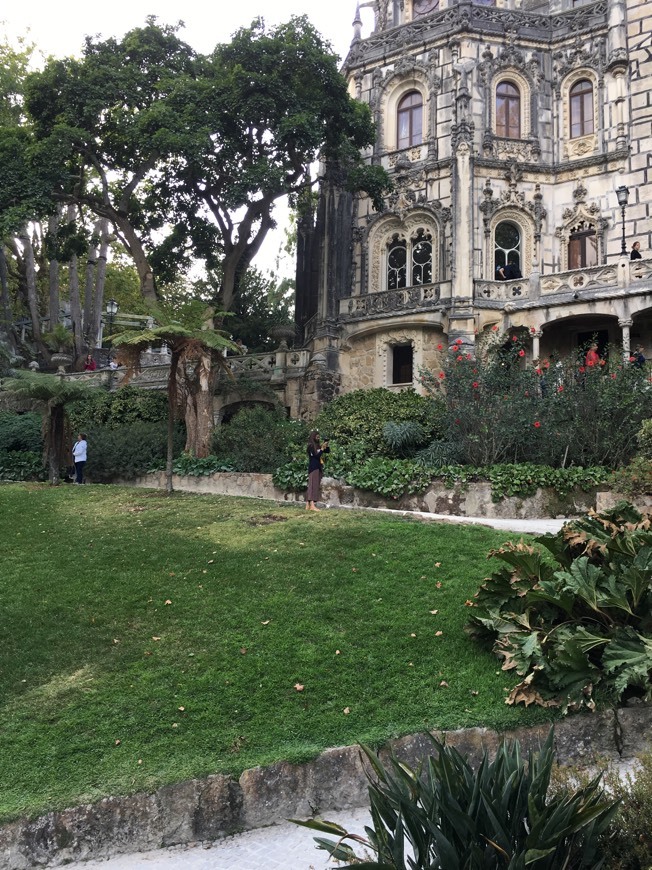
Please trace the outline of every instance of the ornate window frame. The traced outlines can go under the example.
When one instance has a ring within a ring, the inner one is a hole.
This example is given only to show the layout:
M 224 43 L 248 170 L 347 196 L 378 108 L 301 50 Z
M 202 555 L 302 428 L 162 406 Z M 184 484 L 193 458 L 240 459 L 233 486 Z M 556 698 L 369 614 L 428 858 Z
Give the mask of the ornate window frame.
M 514 69 L 507 69 L 497 74 L 492 82 L 491 123 L 492 134 L 502 141 L 516 142 L 529 139 L 531 135 L 531 85 L 527 78 Z M 518 88 L 520 96 L 520 135 L 518 139 L 500 136 L 497 131 L 497 95 L 498 87 L 503 83 L 508 83 Z
M 411 71 L 409 75 L 402 76 L 398 74 L 390 79 L 384 91 L 381 102 L 380 115 L 384 122 L 382 134 L 382 145 L 384 152 L 398 152 L 398 106 L 402 99 L 412 92 L 416 92 L 421 95 L 422 103 L 422 141 L 420 145 L 413 145 L 401 150 L 419 149 L 427 142 L 430 128 L 430 95 L 426 75 L 415 69 Z
M 561 272 L 569 271 L 569 247 L 571 236 L 574 232 L 591 229 L 595 231 L 597 243 L 597 265 L 604 263 L 604 233 L 608 222 L 601 215 L 600 208 L 596 205 L 587 205 L 581 201 L 574 209 L 567 210 L 564 214 L 564 223 L 556 228 L 555 235 L 561 241 L 560 256 Z
M 395 330 L 391 329 L 379 332 L 376 336 L 376 368 L 375 385 L 396 391 L 401 391 L 411 386 L 417 386 L 416 374 L 423 363 L 423 335 L 422 330 L 413 328 Z M 397 346 L 407 346 L 412 345 L 413 358 L 413 376 L 412 383 L 393 384 L 393 349 Z
M 495 279 L 494 267 L 495 235 L 496 228 L 500 223 L 507 222 L 515 224 L 520 231 L 521 245 L 521 260 L 520 264 L 521 274 L 526 278 L 530 275 L 533 269 L 535 228 L 533 218 L 525 211 L 513 206 L 499 208 L 493 213 L 489 226 L 489 232 L 487 238 L 487 248 L 485 252 L 485 262 L 484 269 L 486 281 Z
M 435 284 L 440 281 L 440 252 L 442 232 L 438 222 L 432 214 L 422 209 L 412 210 L 402 219 L 396 214 L 385 215 L 370 228 L 367 242 L 368 262 L 367 276 L 368 285 L 366 289 L 368 293 L 382 292 L 388 289 L 387 282 L 387 260 L 389 244 L 394 236 L 406 240 L 409 256 L 411 239 L 415 238 L 421 229 L 430 236 L 432 248 L 431 283 Z M 406 287 L 427 285 L 414 285 L 408 281 Z
M 565 77 L 561 86 L 560 95 L 562 111 L 563 149 L 563 156 L 568 159 L 579 158 L 593 154 L 598 151 L 598 137 L 600 118 L 598 99 L 599 93 L 599 83 L 595 72 L 588 68 L 584 67 L 574 70 Z M 592 134 L 572 138 L 571 133 L 570 94 L 571 88 L 581 80 L 586 80 L 591 83 L 593 91 L 593 120 L 594 130 Z

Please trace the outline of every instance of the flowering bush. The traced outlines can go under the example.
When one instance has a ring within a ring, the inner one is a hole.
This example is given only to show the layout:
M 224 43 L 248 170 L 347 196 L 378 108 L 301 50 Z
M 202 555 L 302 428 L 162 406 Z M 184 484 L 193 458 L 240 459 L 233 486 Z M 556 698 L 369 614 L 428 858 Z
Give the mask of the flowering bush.
M 478 466 L 526 462 L 562 467 L 570 465 L 618 467 L 629 460 L 637 451 L 637 437 L 642 421 L 652 416 L 652 388 L 643 371 L 623 361 L 621 353 L 617 348 L 595 366 L 578 365 L 573 357 L 552 364 L 545 359 L 535 368 L 525 363 L 526 333 L 519 331 L 507 336 L 492 331 L 479 344 L 477 359 L 470 358 L 454 346 L 441 371 L 421 371 L 421 381 L 431 395 L 443 397 L 446 403 L 446 430 L 448 439 L 456 444 L 464 463 Z

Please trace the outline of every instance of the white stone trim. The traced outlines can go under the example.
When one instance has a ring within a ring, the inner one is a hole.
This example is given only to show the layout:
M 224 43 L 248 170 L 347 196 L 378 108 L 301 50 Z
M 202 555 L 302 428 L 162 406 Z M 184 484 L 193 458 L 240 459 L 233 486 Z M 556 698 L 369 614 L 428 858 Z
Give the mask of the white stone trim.
M 491 96 L 491 128 L 494 135 L 499 136 L 497 129 L 497 90 L 500 84 L 508 83 L 517 87 L 520 94 L 520 138 L 511 140 L 517 142 L 532 136 L 531 121 L 531 89 L 530 84 L 526 77 L 514 69 L 502 70 L 496 74 L 492 83 Z

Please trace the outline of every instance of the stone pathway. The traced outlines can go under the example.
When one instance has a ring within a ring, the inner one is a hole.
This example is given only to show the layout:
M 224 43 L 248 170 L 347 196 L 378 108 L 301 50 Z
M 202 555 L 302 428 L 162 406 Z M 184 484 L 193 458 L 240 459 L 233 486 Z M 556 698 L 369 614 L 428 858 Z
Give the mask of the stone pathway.
M 313 839 L 317 832 L 288 823 L 245 833 L 208 844 L 199 844 L 120 856 L 106 860 L 70 863 L 66 865 L 67 870 L 177 870 L 181 867 L 185 870 L 324 870 L 336 867 L 325 851 L 317 849 Z M 324 818 L 337 822 L 356 833 L 364 835 L 364 824 L 370 824 L 369 813 L 365 808 L 346 812 L 324 813 Z

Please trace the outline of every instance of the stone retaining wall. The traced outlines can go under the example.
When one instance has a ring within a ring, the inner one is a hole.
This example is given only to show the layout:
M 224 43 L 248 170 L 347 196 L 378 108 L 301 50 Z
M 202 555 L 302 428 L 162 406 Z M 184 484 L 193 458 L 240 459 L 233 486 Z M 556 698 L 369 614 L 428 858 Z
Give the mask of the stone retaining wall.
M 539 489 L 534 496 L 526 498 L 510 497 L 494 503 L 491 497 L 491 486 L 487 481 L 449 488 L 438 482 L 432 483 L 423 494 L 405 496 L 397 500 L 388 499 L 370 492 L 353 488 L 336 479 L 324 477 L 322 484 L 322 500 L 331 506 L 368 507 L 384 507 L 409 511 L 423 511 L 448 515 L 514 519 L 561 518 L 581 515 L 596 504 L 596 491 L 584 492 L 578 488 L 562 499 L 553 489 Z M 304 494 L 286 492 L 275 487 L 270 474 L 235 473 L 218 473 L 208 476 L 173 476 L 173 489 L 183 491 L 261 498 L 279 501 L 304 502 Z M 125 483 L 143 487 L 165 489 L 165 473 L 156 472 Z
M 0 869 L 5 870 L 26 870 L 31 867 L 60 866 L 75 860 L 94 859 L 200 841 L 212 841 L 238 832 L 285 821 L 289 818 L 308 818 L 317 813 L 368 805 L 365 769 L 358 746 L 329 749 L 307 764 L 278 763 L 245 771 L 239 779 L 218 775 L 159 788 L 155 793 L 106 798 L 98 803 L 51 813 L 32 821 L 22 820 L 0 828 Z M 570 717 L 556 725 L 556 746 L 559 763 L 585 765 L 631 761 L 636 755 L 652 749 L 652 707 L 640 707 Z M 548 732 L 548 724 L 528 729 L 519 729 L 503 735 L 481 728 L 434 734 L 476 762 L 484 750 L 493 753 L 502 737 L 518 738 L 524 751 L 540 747 Z M 380 754 L 391 752 L 413 766 L 433 749 L 427 734 L 419 734 L 391 741 Z

